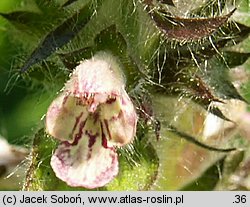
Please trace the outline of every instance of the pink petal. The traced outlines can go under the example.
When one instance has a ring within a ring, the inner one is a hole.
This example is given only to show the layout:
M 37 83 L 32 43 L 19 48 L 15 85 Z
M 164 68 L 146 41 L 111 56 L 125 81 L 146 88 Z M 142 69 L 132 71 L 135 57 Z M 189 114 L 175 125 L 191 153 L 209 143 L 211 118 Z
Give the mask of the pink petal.
M 127 94 L 124 89 L 124 92 L 119 97 L 115 97 L 110 99 L 104 104 L 103 103 L 100 107 L 100 119 L 103 120 L 106 134 L 108 134 L 109 140 L 112 144 L 120 146 L 124 145 L 131 142 L 135 136 L 136 132 L 137 117 L 135 109 L 132 102 L 129 98 Z
M 103 186 L 109 182 L 117 175 L 118 171 L 118 160 L 117 155 L 114 148 L 109 146 L 103 131 L 103 127 L 101 122 L 95 120 L 94 116 L 90 116 L 86 121 L 80 123 L 81 127 L 76 135 L 73 143 L 65 142 L 61 143 L 57 149 L 52 157 L 51 161 L 51 165 L 57 177 L 64 181 L 71 186 L 80 186 L 88 188 L 95 188 Z
M 70 80 L 66 83 L 65 89 L 70 92 L 77 96 L 81 97 L 83 96 L 88 97 L 92 94 L 101 94 L 101 98 L 98 99 L 97 102 L 102 103 L 106 101 L 109 95 L 116 95 L 120 94 L 120 90 L 125 83 L 125 81 L 119 66 L 111 57 L 112 56 L 102 53 L 94 56 L 92 59 L 83 61 L 81 64 L 76 67 Z
M 79 126 L 80 121 L 85 120 L 87 120 L 86 119 L 88 115 L 87 107 L 81 104 L 79 99 L 70 95 L 63 93 L 58 97 L 54 100 L 50 106 L 46 115 L 46 128 L 48 133 L 52 136 L 60 140 L 64 140 L 73 141 L 74 134 Z

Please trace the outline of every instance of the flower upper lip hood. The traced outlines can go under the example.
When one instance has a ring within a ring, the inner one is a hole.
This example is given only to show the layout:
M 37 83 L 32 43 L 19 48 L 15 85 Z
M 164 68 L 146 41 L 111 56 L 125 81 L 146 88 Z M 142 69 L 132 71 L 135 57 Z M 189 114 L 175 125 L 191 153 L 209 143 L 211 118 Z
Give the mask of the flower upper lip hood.
M 97 54 L 91 59 L 81 62 L 76 68 L 61 93 L 51 104 L 46 115 L 46 128 L 48 133 L 55 138 L 61 141 L 51 159 L 51 165 L 57 177 L 64 181 L 69 185 L 74 186 L 82 186 L 88 188 L 94 188 L 103 186 L 112 180 L 118 174 L 118 158 L 115 147 L 124 145 L 132 141 L 136 132 L 137 116 L 134 106 L 125 90 L 125 79 L 119 65 L 114 57 L 107 53 L 103 52 Z

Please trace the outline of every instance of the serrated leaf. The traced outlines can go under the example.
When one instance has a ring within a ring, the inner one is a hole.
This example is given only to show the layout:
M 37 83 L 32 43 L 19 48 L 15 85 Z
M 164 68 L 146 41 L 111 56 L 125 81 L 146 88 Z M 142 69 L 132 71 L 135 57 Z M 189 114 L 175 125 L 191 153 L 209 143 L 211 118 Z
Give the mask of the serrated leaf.
M 194 44 L 177 45 L 173 48 L 172 46 L 167 43 L 162 50 L 166 53 L 169 61 L 165 64 L 167 64 L 166 68 L 172 67 L 176 65 L 173 61 L 178 62 L 178 67 L 187 67 L 187 64 L 192 64 L 194 58 L 197 63 L 201 63 L 205 60 L 207 60 L 218 54 L 218 51 L 222 50 L 223 48 L 238 44 L 245 40 L 248 36 L 250 32 L 250 27 L 234 22 L 229 25 L 222 27 L 223 34 L 213 35 L 209 40 L 205 39 L 202 43 Z M 185 62 L 185 64 L 181 64 L 178 59 L 180 56 Z M 170 61 L 172 64 L 168 64 Z
M 45 59 L 49 56 L 59 48 L 68 43 L 72 38 L 76 36 L 81 29 L 82 29 L 89 20 L 93 12 L 93 8 L 91 8 L 89 4 L 88 4 L 83 7 L 83 8 L 76 12 L 73 16 L 69 18 L 50 33 L 48 34 L 40 44 L 33 52 L 24 65 L 21 69 L 21 72 L 24 72 L 30 67 L 34 64 L 40 62 L 40 61 Z
M 193 73 L 198 73 L 196 72 L 190 73 L 193 70 L 192 67 L 186 67 L 182 68 L 180 64 L 180 67 L 166 71 L 168 75 L 163 74 L 166 76 L 162 79 L 162 85 L 167 87 L 161 88 L 158 91 L 165 95 L 169 94 L 189 98 L 200 105 L 206 110 L 226 121 L 232 121 L 225 116 L 224 116 L 220 109 L 216 107 L 211 105 L 212 102 L 222 102 L 223 104 L 223 99 L 222 99 L 218 96 L 217 95 L 214 90 L 211 90 L 212 86 L 207 84 L 202 78 L 197 75 L 193 75 Z M 180 70 L 177 75 L 172 74 L 173 71 L 178 71 Z M 188 74 L 187 71 L 189 71 L 189 72 Z
M 210 87 L 214 89 L 214 94 L 218 97 L 224 99 L 236 99 L 247 102 L 246 101 L 239 93 L 232 83 L 231 84 L 230 78 L 228 72 L 228 67 L 225 62 L 222 62 L 225 60 L 221 60 L 217 58 L 219 57 L 215 57 L 210 60 L 209 60 L 207 65 L 204 71 L 202 72 L 203 80 L 205 80 Z
M 214 32 L 226 22 L 232 14 L 233 14 L 234 10 L 228 14 L 224 16 L 215 17 L 209 18 L 189 18 L 171 17 L 166 15 L 166 13 L 164 16 L 164 11 L 158 12 L 153 11 L 149 11 L 149 14 L 155 23 L 157 27 L 161 30 L 166 37 L 167 38 L 173 39 L 181 41 L 186 41 L 197 40 L 201 39 L 210 35 Z

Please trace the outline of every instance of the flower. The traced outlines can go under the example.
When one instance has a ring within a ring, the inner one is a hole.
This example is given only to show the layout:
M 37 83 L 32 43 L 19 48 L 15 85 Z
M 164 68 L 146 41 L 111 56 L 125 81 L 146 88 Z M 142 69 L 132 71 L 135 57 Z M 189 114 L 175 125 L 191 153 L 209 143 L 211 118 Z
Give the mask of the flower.
M 119 65 L 113 56 L 105 52 L 97 54 L 90 59 L 82 62 L 77 66 L 72 75 L 59 96 L 53 101 L 48 110 L 46 117 L 46 128 L 48 133 L 55 138 L 61 141 L 51 158 L 51 165 L 57 177 L 71 186 L 80 186 L 88 188 L 94 188 L 103 186 L 112 180 L 118 174 L 118 158 L 115 147 L 118 146 L 124 146 L 132 141 L 136 132 L 137 116 L 134 106 L 125 90 L 125 79 Z

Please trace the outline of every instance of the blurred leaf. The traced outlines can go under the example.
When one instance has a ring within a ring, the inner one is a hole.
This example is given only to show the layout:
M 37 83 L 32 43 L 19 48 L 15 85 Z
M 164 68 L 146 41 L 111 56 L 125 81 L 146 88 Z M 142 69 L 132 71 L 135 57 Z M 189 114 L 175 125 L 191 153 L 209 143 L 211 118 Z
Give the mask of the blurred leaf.
M 173 2 L 173 0 L 158 0 L 160 3 L 169 5 L 174 6 L 175 6 Z
M 1 0 L 0 3 L 0 13 L 9 14 L 9 13 L 18 12 L 36 12 L 34 13 L 40 12 L 40 11 L 35 1 L 36 0 Z
M 212 16 L 221 14 L 223 10 L 226 5 L 227 1 L 225 0 L 206 0 L 204 4 L 200 5 L 200 7 L 195 9 L 191 11 L 190 12 L 191 16 L 202 17 Z M 233 6 L 235 6 L 234 4 Z
M 198 140 L 197 138 L 190 136 L 192 135 L 187 134 L 184 132 L 179 131 L 177 128 L 170 125 L 168 126 L 170 130 L 171 131 L 177 135 L 178 136 L 182 138 L 187 140 L 187 141 L 192 143 L 207 150 L 219 152 L 228 152 L 233 151 L 237 148 L 230 148 L 226 149 L 218 148 L 208 145 L 205 144 L 199 141 Z
M 24 136 L 32 135 L 38 123 L 40 123 L 41 118 L 44 114 L 45 113 L 50 102 L 53 97 L 54 96 L 51 96 L 50 92 L 41 91 L 40 94 L 36 93 L 34 93 L 27 95 L 20 100 L 16 106 L 14 105 L 12 110 L 8 111 L 7 109 L 5 113 L 4 112 L 5 118 L 5 120 L 6 128 L 8 132 L 7 137 L 13 138 L 11 139 L 13 140 L 8 140 L 12 143 L 17 144 L 22 144 L 22 142 L 26 143 L 30 141 L 31 140 L 24 140 Z M 13 126 L 14 125 L 16 130 L 12 130 Z M 27 116 L 29 117 L 25 119 L 26 115 Z M 56 93 L 56 91 L 53 92 Z M 31 139 L 30 136 L 29 139 Z
M 111 191 L 120 190 L 149 190 L 151 186 L 154 182 L 157 176 L 158 172 L 159 162 L 158 157 L 154 148 L 148 141 L 144 133 L 141 138 L 136 139 L 133 144 L 133 146 L 130 146 L 119 149 L 120 153 L 119 154 L 119 163 L 120 169 L 119 174 L 111 183 L 106 186 L 107 190 L 113 190 Z
M 233 17 L 234 20 L 249 27 L 250 27 L 250 5 L 249 0 L 241 0 L 241 1 L 238 8 L 235 13 Z
M 159 169 L 157 179 L 151 189 L 156 190 L 178 190 L 200 177 L 203 172 L 205 171 L 225 155 L 225 153 L 219 153 L 204 149 L 192 143 L 188 142 L 178 135 L 169 131 L 169 123 L 166 122 L 165 116 L 169 118 L 171 124 L 186 134 L 198 136 L 197 140 L 211 146 L 212 145 L 217 147 L 215 148 L 230 148 L 230 146 L 227 139 L 221 138 L 221 140 L 201 140 L 202 127 L 204 123 L 205 116 L 202 112 L 203 110 L 197 105 L 185 99 L 179 100 L 176 98 L 171 98 L 157 95 L 153 97 L 153 105 L 155 116 L 161 123 L 160 139 L 157 141 L 153 136 L 150 140 L 155 148 L 159 159 Z
M 223 190 L 230 189 L 230 185 L 232 185 L 231 181 L 230 183 L 230 178 L 235 172 L 239 166 L 242 161 L 243 161 L 245 152 L 243 150 L 240 150 L 233 152 L 229 154 L 226 158 L 224 162 L 223 171 L 221 177 L 221 178 L 217 184 L 216 189 L 217 190 Z
M 204 173 L 202 173 L 200 177 L 194 181 L 180 189 L 180 190 L 187 191 L 210 191 L 214 189 L 220 178 L 220 174 L 221 174 L 220 170 L 218 170 L 223 168 L 223 163 L 225 159 L 225 157 L 221 159 L 208 168 Z
M 73 3 L 77 1 L 78 0 L 67 0 L 62 6 L 62 7 L 66 7 Z
M 238 167 L 241 161 L 243 160 L 245 152 L 243 150 L 239 150 L 234 152 L 233 152 L 228 155 L 225 160 L 224 165 L 223 174 L 228 175 L 232 174 Z

